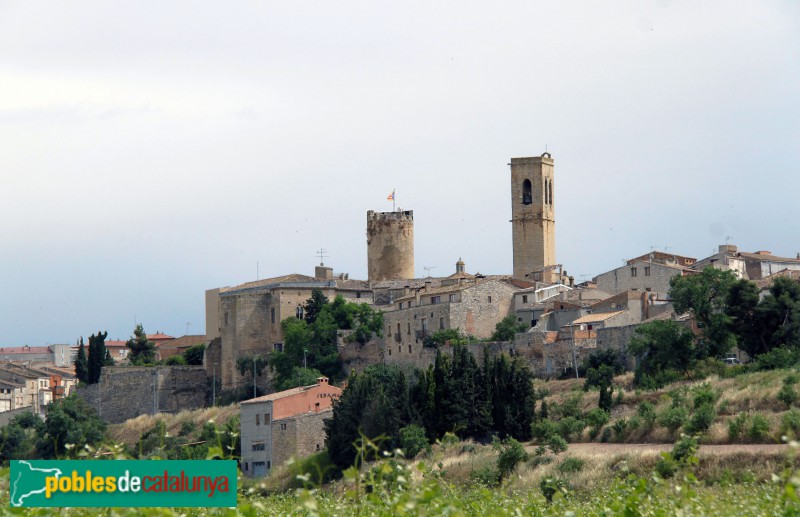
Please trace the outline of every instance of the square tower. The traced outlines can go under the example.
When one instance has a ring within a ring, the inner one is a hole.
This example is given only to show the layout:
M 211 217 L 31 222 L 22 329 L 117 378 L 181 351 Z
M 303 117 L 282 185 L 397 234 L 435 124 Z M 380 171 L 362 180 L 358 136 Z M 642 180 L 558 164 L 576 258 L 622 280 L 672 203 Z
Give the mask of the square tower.
M 530 281 L 537 280 L 545 282 L 553 282 L 557 278 L 555 254 L 555 231 L 553 195 L 554 163 L 549 153 L 545 152 L 541 157 L 511 158 L 511 175 L 512 229 L 513 251 L 513 277 Z

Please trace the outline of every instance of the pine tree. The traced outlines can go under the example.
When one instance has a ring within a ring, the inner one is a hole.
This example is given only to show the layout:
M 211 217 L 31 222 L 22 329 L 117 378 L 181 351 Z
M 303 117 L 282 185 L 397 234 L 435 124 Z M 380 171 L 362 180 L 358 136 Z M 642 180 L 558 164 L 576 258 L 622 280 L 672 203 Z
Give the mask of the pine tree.
M 78 353 L 76 359 L 74 363 L 75 367 L 75 372 L 76 376 L 80 382 L 88 383 L 88 362 L 85 348 L 83 339 L 81 336 L 79 343 Z
M 155 354 L 156 348 L 154 343 L 148 339 L 141 323 L 137 325 L 134 331 L 134 336 L 127 341 L 126 346 L 132 351 L 129 356 L 131 364 L 138 365 L 154 364 L 155 360 Z

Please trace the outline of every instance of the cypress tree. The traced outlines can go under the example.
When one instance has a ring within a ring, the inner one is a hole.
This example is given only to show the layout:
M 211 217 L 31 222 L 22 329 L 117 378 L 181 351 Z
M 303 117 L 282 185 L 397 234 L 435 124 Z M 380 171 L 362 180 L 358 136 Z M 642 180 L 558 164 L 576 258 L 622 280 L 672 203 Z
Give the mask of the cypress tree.
M 107 336 L 107 332 L 103 333 L 98 331 L 97 335 L 91 335 L 89 339 L 89 352 L 87 360 L 88 384 L 98 383 L 101 375 L 102 368 L 105 364 L 106 350 L 104 342 Z
M 83 339 L 81 336 L 79 343 L 78 353 L 76 359 L 74 363 L 75 367 L 75 373 L 80 383 L 81 382 L 87 383 L 88 379 L 88 362 L 85 348 Z

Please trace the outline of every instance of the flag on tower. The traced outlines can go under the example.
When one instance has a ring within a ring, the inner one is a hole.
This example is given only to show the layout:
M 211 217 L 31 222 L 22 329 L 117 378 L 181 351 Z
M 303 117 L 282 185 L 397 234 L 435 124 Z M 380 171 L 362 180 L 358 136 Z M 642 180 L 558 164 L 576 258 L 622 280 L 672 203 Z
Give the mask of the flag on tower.
M 395 192 L 394 190 L 388 195 L 387 200 L 391 200 L 394 201 Z

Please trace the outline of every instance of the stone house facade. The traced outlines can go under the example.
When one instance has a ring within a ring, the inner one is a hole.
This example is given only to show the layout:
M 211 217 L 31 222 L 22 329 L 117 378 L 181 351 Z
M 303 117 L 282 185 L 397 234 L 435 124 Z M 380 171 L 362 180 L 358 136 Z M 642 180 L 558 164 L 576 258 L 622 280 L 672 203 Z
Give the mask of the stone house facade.
M 646 261 L 634 263 L 620 267 L 599 275 L 593 279 L 598 289 L 614 294 L 632 290 L 656 292 L 660 297 L 666 299 L 670 286 L 670 280 L 676 276 L 686 276 L 695 272 L 683 266 Z
M 332 416 L 332 402 L 341 395 L 342 390 L 329 384 L 328 378 L 320 377 L 314 385 L 295 388 L 267 395 L 242 402 L 240 407 L 241 445 L 241 467 L 244 474 L 251 477 L 264 477 L 293 457 L 303 457 L 322 449 L 325 441 L 324 420 Z
M 486 339 L 494 332 L 496 324 L 511 313 L 514 293 L 520 289 L 509 277 L 476 277 L 472 282 L 467 281 L 438 287 L 424 287 L 408 295 L 395 300 L 394 309 L 384 313 L 384 334 L 385 348 L 384 359 L 387 363 L 412 362 L 414 357 L 419 357 L 422 352 L 424 338 L 439 330 L 450 329 L 458 329 L 464 334 Z
M 290 317 L 302 316 L 303 306 L 311 296 L 314 289 L 320 289 L 330 300 L 339 294 L 351 302 L 372 303 L 372 294 L 366 281 L 350 280 L 342 276 L 336 279 L 329 275 L 330 268 L 318 267 L 316 272 L 323 278 L 294 274 L 252 282 L 229 288 L 220 288 L 216 296 L 206 296 L 207 303 L 215 304 L 218 315 L 220 344 L 220 365 L 206 365 L 208 369 L 215 367 L 223 389 L 234 388 L 244 383 L 244 379 L 236 370 L 236 361 L 240 357 L 264 354 L 281 349 L 283 341 L 281 322 Z

